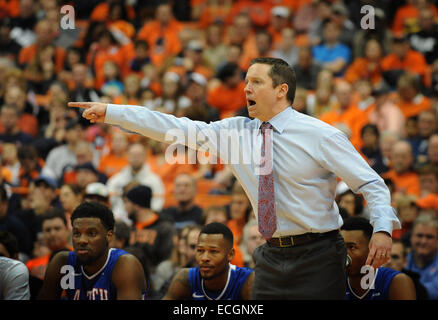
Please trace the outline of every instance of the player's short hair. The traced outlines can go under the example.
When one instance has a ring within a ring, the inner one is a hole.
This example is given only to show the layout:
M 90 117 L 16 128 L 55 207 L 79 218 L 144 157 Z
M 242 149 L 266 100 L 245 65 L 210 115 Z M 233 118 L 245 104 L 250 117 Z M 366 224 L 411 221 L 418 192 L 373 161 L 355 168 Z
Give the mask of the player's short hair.
M 361 217 L 348 217 L 344 222 L 341 228 L 341 230 L 352 231 L 359 230 L 363 231 L 364 234 L 367 239 L 370 240 L 373 233 L 373 228 L 368 219 Z
M 215 222 L 213 222 L 206 225 L 201 229 L 200 234 L 222 234 L 224 238 L 230 245 L 232 248 L 234 239 L 232 231 L 225 225 L 221 223 Z
M 72 226 L 75 219 L 80 218 L 96 218 L 100 219 L 102 224 L 103 224 L 107 231 L 114 230 L 115 221 L 113 213 L 108 207 L 98 202 L 94 201 L 87 201 L 82 203 L 77 207 L 76 207 L 71 216 L 71 220 Z

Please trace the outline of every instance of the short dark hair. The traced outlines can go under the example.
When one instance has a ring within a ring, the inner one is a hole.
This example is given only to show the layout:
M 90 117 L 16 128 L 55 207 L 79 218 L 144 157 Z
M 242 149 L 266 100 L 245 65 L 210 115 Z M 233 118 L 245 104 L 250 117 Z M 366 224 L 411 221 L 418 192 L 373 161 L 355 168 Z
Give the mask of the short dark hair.
M 349 194 L 353 195 L 354 199 L 354 215 L 359 215 L 362 213 L 363 209 L 363 199 L 361 195 L 357 194 L 356 194 L 350 189 L 349 189 L 344 192 L 340 194 L 336 197 L 338 202 L 345 196 Z
M 125 240 L 125 245 L 128 245 L 129 243 L 131 229 L 130 228 L 124 221 L 117 221 L 116 220 L 115 225 L 114 235 L 116 239 Z
M 271 68 L 268 74 L 272 80 L 274 88 L 281 84 L 286 83 L 289 88 L 287 95 L 288 101 L 292 104 L 295 98 L 296 84 L 296 78 L 295 73 L 293 69 L 287 62 L 283 60 L 278 58 L 266 57 L 260 57 L 251 60 L 250 65 L 251 66 L 254 64 L 264 64 L 271 65 Z
M 144 47 L 147 49 L 149 49 L 149 46 L 147 42 L 143 40 L 137 40 L 134 42 L 134 46 L 135 48 L 143 46 Z
M 85 201 L 75 208 L 71 216 L 71 220 L 72 226 L 75 219 L 80 218 L 96 218 L 100 219 L 102 224 L 103 224 L 107 231 L 114 229 L 115 221 L 113 213 L 108 207 L 98 202 L 94 201 Z
M 236 63 L 230 62 L 227 63 L 219 68 L 217 72 L 216 76 L 220 81 L 224 82 L 235 75 L 235 73 L 240 71 L 239 67 Z
M 52 208 L 49 208 L 46 213 L 42 216 L 42 225 L 46 220 L 50 220 L 58 218 L 61 219 L 65 226 L 67 226 L 67 221 L 65 213 L 62 209 L 58 208 Z
M 225 225 L 221 223 L 215 222 L 208 224 L 201 229 L 200 234 L 222 234 L 225 240 L 229 243 L 232 248 L 234 240 L 233 234 L 229 228 Z
M 379 137 L 379 131 L 377 126 L 373 124 L 367 123 L 369 124 L 364 125 L 361 130 L 361 136 L 362 138 L 366 130 L 370 130 L 375 134 L 378 139 Z
M 344 222 L 341 228 L 341 230 L 352 231 L 359 230 L 363 231 L 364 234 L 367 239 L 370 240 L 373 233 L 373 228 L 368 219 L 361 217 L 348 217 Z
M 0 231 L 0 244 L 1 244 L 5 247 L 8 252 L 10 257 L 12 258 L 18 254 L 19 252 L 19 247 L 17 238 L 11 233 L 6 231 Z

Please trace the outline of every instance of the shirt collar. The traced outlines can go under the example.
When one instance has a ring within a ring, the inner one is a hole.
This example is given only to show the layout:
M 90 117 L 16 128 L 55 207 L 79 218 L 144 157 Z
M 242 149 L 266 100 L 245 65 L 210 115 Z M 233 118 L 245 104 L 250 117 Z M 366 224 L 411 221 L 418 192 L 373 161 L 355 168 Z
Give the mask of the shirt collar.
M 291 118 L 294 111 L 291 106 L 289 106 L 279 113 L 277 114 L 269 120 L 267 121 L 273 126 L 274 130 L 281 134 L 290 119 Z M 261 120 L 257 119 L 258 123 L 257 128 L 258 128 L 260 133 L 261 129 L 260 131 L 261 124 L 263 123 Z

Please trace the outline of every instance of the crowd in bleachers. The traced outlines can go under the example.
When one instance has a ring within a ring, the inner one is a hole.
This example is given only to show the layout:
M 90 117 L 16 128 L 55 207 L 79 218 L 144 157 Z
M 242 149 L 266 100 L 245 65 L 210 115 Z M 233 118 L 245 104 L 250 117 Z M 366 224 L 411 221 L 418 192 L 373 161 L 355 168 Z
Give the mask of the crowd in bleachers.
M 67 107 L 67 101 L 89 101 L 141 106 L 182 117 L 209 122 L 233 116 L 247 116 L 244 78 L 252 58 L 270 56 L 284 59 L 295 69 L 297 88 L 293 109 L 339 127 L 374 170 L 383 177 L 391 192 L 392 202 L 402 223 L 402 230 L 394 230 L 393 239 L 401 239 L 408 250 L 413 223 L 420 214 L 436 215 L 438 211 L 438 2 L 425 0 L 357 0 L 147 0 L 66 1 L 60 0 L 0 0 L 0 128 L 1 182 L 6 194 L 0 193 L 0 230 L 16 236 L 18 259 L 27 264 L 36 292 L 53 252 L 71 249 L 69 217 L 76 206 L 86 199 L 99 200 L 111 207 L 117 221 L 113 246 L 130 250 L 143 264 L 151 286 L 151 298 L 161 298 L 178 268 L 193 265 L 196 240 L 201 225 L 215 221 L 226 223 L 234 233 L 236 256 L 232 262 L 239 266 L 252 266 L 251 251 L 264 240 L 257 231 L 250 202 L 226 164 L 169 163 L 165 156 L 167 145 L 105 124 L 93 124 L 81 117 L 82 110 Z M 366 202 L 340 181 L 336 200 L 344 216 L 367 216 Z M 66 217 L 66 225 L 53 234 L 44 229 L 45 223 L 55 211 Z M 65 28 L 60 23 L 64 4 L 74 7 L 74 29 Z M 373 6 L 368 26 L 364 28 L 363 5 Z

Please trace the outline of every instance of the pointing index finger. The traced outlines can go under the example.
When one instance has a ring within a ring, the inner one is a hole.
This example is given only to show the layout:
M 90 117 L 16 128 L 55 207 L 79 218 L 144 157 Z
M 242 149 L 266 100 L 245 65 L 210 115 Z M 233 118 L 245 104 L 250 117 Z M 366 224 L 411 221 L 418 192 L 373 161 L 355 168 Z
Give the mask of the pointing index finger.
M 86 109 L 91 107 L 92 103 L 90 102 L 68 102 L 68 106 L 71 107 L 82 108 Z

